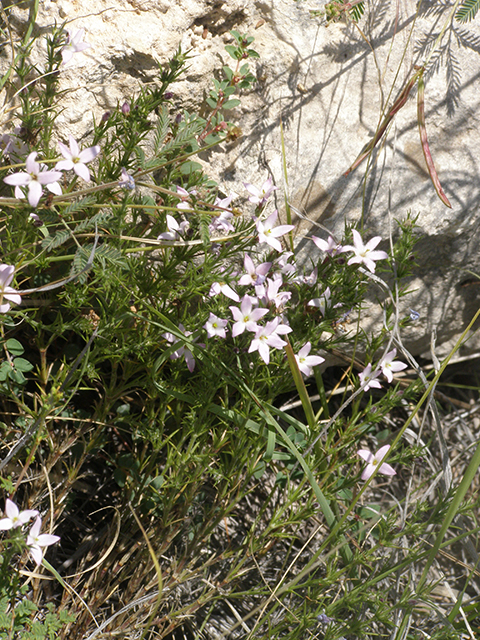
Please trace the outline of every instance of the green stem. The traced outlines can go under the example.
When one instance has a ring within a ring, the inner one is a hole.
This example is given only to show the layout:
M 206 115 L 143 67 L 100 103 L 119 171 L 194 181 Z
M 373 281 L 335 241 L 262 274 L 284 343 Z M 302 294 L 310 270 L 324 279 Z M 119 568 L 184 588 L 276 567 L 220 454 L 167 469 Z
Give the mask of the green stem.
M 286 338 L 287 344 L 285 347 L 285 351 L 295 385 L 299 394 L 302 405 L 306 416 L 307 422 L 311 430 L 314 431 L 317 425 L 317 423 L 311 402 L 302 376 L 297 363 L 293 349 L 287 336 Z

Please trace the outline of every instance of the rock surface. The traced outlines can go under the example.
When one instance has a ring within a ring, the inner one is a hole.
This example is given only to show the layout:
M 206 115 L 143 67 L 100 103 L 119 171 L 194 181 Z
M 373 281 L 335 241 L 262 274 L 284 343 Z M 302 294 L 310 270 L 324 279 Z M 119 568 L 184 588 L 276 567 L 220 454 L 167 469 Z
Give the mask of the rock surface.
M 429 350 L 431 330 L 437 329 L 438 356 L 446 355 L 480 304 L 480 287 L 474 274 L 480 273 L 478 206 L 480 199 L 478 101 L 480 37 L 478 23 L 454 24 L 444 35 L 442 55 L 432 58 L 434 71 L 426 74 L 426 118 L 430 147 L 444 189 L 453 207 L 449 210 L 437 196 L 428 175 L 419 139 L 414 91 L 373 156 L 348 176 L 343 175 L 372 137 L 385 106 L 391 105 L 412 73 L 413 65 L 421 63 L 448 16 L 448 8 L 437 3 L 422 3 L 422 14 L 417 16 L 415 2 L 391 3 L 384 0 L 366 2 L 366 11 L 358 26 L 344 21 L 326 27 L 319 18 L 312 19 L 308 12 L 321 6 L 308 0 L 87 0 L 43 0 L 37 22 L 38 29 L 45 30 L 55 22 L 68 21 L 67 28 L 84 28 L 92 48 L 75 56 L 65 70 L 61 86 L 71 90 L 61 103 L 65 108 L 57 124 L 77 137 L 91 129 L 91 114 L 98 118 L 155 77 L 156 61 L 166 62 L 180 45 L 192 55 L 187 74 L 174 88 L 178 107 L 193 108 L 203 100 L 210 87 L 212 73 L 229 59 L 224 50 L 231 28 L 253 36 L 260 59 L 252 62 L 258 81 L 255 90 L 242 98 L 242 105 L 231 116 L 243 131 L 243 138 L 210 154 L 211 172 L 225 192 L 244 193 L 242 181 L 261 183 L 270 173 L 282 187 L 280 121 L 284 124 L 290 199 L 299 210 L 341 239 L 345 223 L 352 224 L 363 216 L 366 238 L 379 234 L 385 239 L 379 248 L 388 249 L 388 236 L 397 234 L 396 220 L 410 212 L 418 216 L 417 274 L 411 283 L 412 293 L 400 301 L 400 317 L 407 315 L 410 307 L 420 313 L 420 320 L 405 330 L 404 343 L 415 355 Z M 325 238 L 327 234 L 301 220 L 297 235 L 305 260 L 314 247 L 303 238 L 312 232 Z M 12 13 L 12 27 L 21 34 L 29 13 L 17 6 Z M 368 331 L 382 317 L 373 297 L 364 326 Z M 476 335 L 462 349 L 470 353 L 479 347 Z M 277 205 L 282 213 L 283 193 L 277 190 Z

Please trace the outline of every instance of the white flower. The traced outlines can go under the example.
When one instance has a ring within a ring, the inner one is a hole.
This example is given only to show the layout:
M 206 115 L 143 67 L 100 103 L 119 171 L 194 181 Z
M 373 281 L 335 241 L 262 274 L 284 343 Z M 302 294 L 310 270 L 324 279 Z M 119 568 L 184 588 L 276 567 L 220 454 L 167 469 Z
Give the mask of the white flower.
M 177 209 L 183 210 L 192 211 L 193 206 L 189 200 L 191 195 L 197 195 L 197 191 L 193 188 L 190 192 L 180 186 L 176 186 L 177 193 L 181 200 L 181 202 L 177 204 Z
M 275 210 L 265 221 L 257 220 L 256 225 L 258 233 L 258 240 L 260 244 L 265 243 L 269 244 L 273 248 L 279 251 L 283 251 L 281 244 L 277 238 L 282 236 L 294 229 L 294 225 L 281 225 L 277 227 L 273 227 L 278 217 L 278 212 Z
M 390 476 L 396 474 L 395 470 L 387 463 L 382 463 L 383 460 L 390 448 L 390 445 L 384 445 L 374 455 L 368 450 L 360 450 L 356 453 L 368 463 L 363 472 L 361 478 L 364 480 L 368 480 L 374 472 L 377 466 L 379 466 L 378 472 L 385 475 Z
M 222 210 L 217 216 L 213 216 L 209 228 L 212 231 L 234 231 L 235 229 L 230 220 L 233 216 L 233 212 L 228 208 L 235 194 L 231 194 L 231 195 L 222 199 L 218 197 L 215 199 L 214 206 Z
M 205 323 L 204 328 L 206 329 L 208 337 L 218 336 L 226 339 L 226 333 L 225 328 L 228 322 L 227 320 L 222 319 L 218 317 L 214 314 L 210 312 L 209 320 Z
M 23 186 L 28 186 L 28 198 L 29 204 L 33 207 L 37 206 L 43 192 L 43 186 L 47 186 L 49 190 L 61 196 L 61 188 L 57 181 L 63 176 L 59 171 L 41 171 L 40 165 L 35 160 L 38 152 L 31 152 L 26 160 L 26 172 L 21 172 L 10 175 L 4 178 L 4 182 L 15 187 L 15 198 L 24 198 L 25 196 L 21 188 Z
M 266 282 L 267 285 L 265 293 L 267 305 L 268 304 L 274 303 L 277 309 L 283 307 L 288 301 L 291 297 L 292 293 L 286 291 L 280 292 L 279 290 L 282 285 L 283 287 L 283 279 L 281 274 L 275 274 L 274 279 L 268 278 Z
M 193 354 L 186 344 L 184 345 L 170 355 L 170 359 L 174 360 L 179 358 L 183 356 L 187 365 L 188 370 L 192 373 L 195 367 L 195 360 Z M 172 344 L 176 344 L 182 340 L 169 332 L 162 335 L 166 340 Z M 185 330 L 184 324 L 179 323 L 179 328 L 182 333 L 187 337 L 191 336 L 193 332 Z M 205 345 L 202 343 L 198 343 L 198 346 L 204 347 Z M 194 337 L 193 341 L 194 343 L 198 340 Z
M 69 136 L 70 144 L 70 148 L 60 142 L 58 143 L 61 152 L 65 159 L 57 162 L 55 169 L 68 170 L 73 169 L 76 174 L 87 182 L 90 182 L 90 172 L 85 164 L 95 159 L 100 152 L 100 146 L 96 145 L 80 151 L 78 144 L 71 134 Z
M 338 244 L 330 235 L 327 241 L 312 235 L 312 239 L 316 246 L 330 256 L 333 257 L 348 250 L 340 244 Z
M 235 302 L 239 302 L 240 298 L 236 292 L 225 282 L 214 282 L 211 286 L 208 296 L 212 297 L 221 293 L 222 293 L 227 297 L 235 301 Z
M 311 347 L 311 343 L 307 342 L 299 351 L 295 356 L 296 361 L 301 372 L 308 376 L 312 375 L 312 367 L 316 366 L 324 362 L 326 360 L 320 356 L 308 355 L 310 351 Z
M 310 287 L 314 286 L 316 284 L 318 276 L 318 270 L 316 266 L 308 276 L 304 274 L 295 276 L 292 281 L 296 284 L 300 285 L 304 284 Z M 289 265 L 292 266 L 294 265 Z
M 38 514 L 36 520 L 33 525 L 27 538 L 27 546 L 30 547 L 29 551 L 36 565 L 40 565 L 43 558 L 43 548 L 54 544 L 60 540 L 59 536 L 48 534 L 40 534 L 42 519 Z
M 167 213 L 166 218 L 167 227 L 169 231 L 159 234 L 157 239 L 159 240 L 174 241 L 179 240 L 189 225 L 188 221 L 184 221 L 179 224 L 175 218 Z
M 265 281 L 266 275 L 272 266 L 272 262 L 265 262 L 256 267 L 253 261 L 249 255 L 245 253 L 244 260 L 244 264 L 246 275 L 241 276 L 237 283 L 240 285 L 260 285 Z
M 242 300 L 240 308 L 232 306 L 229 307 L 232 313 L 235 323 L 232 329 L 232 336 L 235 337 L 241 334 L 246 330 L 255 333 L 260 329 L 259 325 L 257 323 L 264 315 L 268 313 L 268 309 L 260 309 L 262 308 L 253 309 L 253 303 L 254 299 L 247 295 L 245 295 Z
M 270 176 L 263 184 L 261 188 L 259 189 L 252 184 L 248 183 L 243 183 L 246 189 L 250 194 L 249 201 L 254 204 L 263 205 L 277 187 L 273 185 L 273 181 Z
M 15 127 L 13 133 L 9 134 L 2 134 L 0 137 L 0 149 L 2 149 L 2 153 L 7 156 L 12 161 L 16 163 L 22 163 L 29 152 L 29 148 L 20 137 L 21 129 L 20 127 Z
M 13 278 L 15 267 L 12 265 L 0 264 L 0 313 L 6 313 L 10 308 L 9 302 L 16 304 L 21 304 L 21 297 L 16 290 L 8 286 Z M 3 304 L 3 299 L 10 301 Z
M 381 388 L 381 384 L 377 379 L 381 373 L 380 369 L 376 369 L 376 370 L 372 372 L 372 365 L 368 364 L 364 371 L 359 374 L 360 383 L 363 388 L 363 391 L 367 391 L 371 388 Z M 366 386 L 362 386 L 366 383 Z
M 385 251 L 379 250 L 374 250 L 381 240 L 380 236 L 375 237 L 368 241 L 366 245 L 364 245 L 359 232 L 353 229 L 354 246 L 349 245 L 344 247 L 344 251 L 352 251 L 356 254 L 348 260 L 348 265 L 359 263 L 363 263 L 373 274 L 375 271 L 375 261 L 378 260 L 387 259 L 388 255 Z
M 83 51 L 91 46 L 89 43 L 83 41 L 84 33 L 84 29 L 80 29 L 78 30 L 72 30 L 67 32 L 68 34 L 67 44 L 62 48 L 61 52 L 63 64 L 68 63 L 72 58 L 75 53 Z
M 326 310 L 331 307 L 331 292 L 328 286 L 327 289 L 323 292 L 319 298 L 315 298 L 309 301 L 307 306 L 313 306 L 319 308 L 323 316 L 325 317 Z
M 25 510 L 20 512 L 17 506 L 14 502 L 7 498 L 6 500 L 5 511 L 7 517 L 0 520 L 0 530 L 8 530 L 14 528 L 20 527 L 34 517 L 39 515 L 37 510 Z
M 128 174 L 128 173 L 124 167 L 122 167 L 121 170 L 121 178 L 118 184 L 119 184 L 120 187 L 132 190 L 135 188 L 135 181 L 132 175 Z
M 399 361 L 394 361 L 397 352 L 395 348 L 393 350 L 386 354 L 384 358 L 380 361 L 379 366 L 381 369 L 383 374 L 387 379 L 390 384 L 393 379 L 393 373 L 400 371 L 408 367 L 406 364 Z
M 266 364 L 269 364 L 269 348 L 271 347 L 279 349 L 283 348 L 287 343 L 281 339 L 279 334 L 285 334 L 290 332 L 293 330 L 286 325 L 280 324 L 280 320 L 277 316 L 274 320 L 268 322 L 264 327 L 260 327 L 251 343 L 248 351 L 249 353 L 258 350 L 259 354 Z

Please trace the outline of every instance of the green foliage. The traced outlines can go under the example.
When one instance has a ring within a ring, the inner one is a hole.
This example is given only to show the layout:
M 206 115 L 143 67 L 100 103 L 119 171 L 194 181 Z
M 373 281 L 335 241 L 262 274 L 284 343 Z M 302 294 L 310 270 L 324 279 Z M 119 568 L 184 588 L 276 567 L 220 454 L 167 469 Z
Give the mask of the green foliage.
M 233 59 L 238 61 L 249 58 L 259 58 L 259 54 L 255 50 L 248 48 L 253 42 L 255 38 L 244 35 L 243 36 L 238 32 L 234 30 L 229 31 L 236 41 L 236 46 L 226 44 L 225 49 Z
M 58 632 L 64 628 L 66 624 L 73 621 L 74 617 L 66 611 L 62 609 L 57 611 L 54 605 L 49 602 L 46 606 L 46 612 L 41 620 L 36 620 L 32 622 L 33 617 L 38 611 L 38 607 L 26 598 L 21 599 L 16 605 L 13 611 L 10 611 L 8 598 L 0 598 L 0 640 L 55 640 L 58 636 Z
M 235 64 L 220 69 L 203 104 L 191 112 L 172 104 L 171 87 L 185 70 L 190 55 L 178 49 L 153 82 L 93 124 L 90 139 L 81 146 L 99 145 L 102 153 L 89 165 L 93 180 L 80 187 L 78 175 L 65 172 L 60 196 L 43 196 L 36 210 L 40 222 L 29 220 L 32 207 L 23 199 L 13 199 L 10 185 L 1 183 L 5 219 L 1 238 L 5 261 L 17 268 L 12 286 L 26 294 L 1 316 L 2 359 L 0 373 L 4 453 L 1 482 L 4 494 L 33 503 L 62 536 L 57 549 L 38 571 L 48 568 L 57 580 L 47 587 L 23 585 L 27 526 L 15 527 L 2 537 L 0 576 L 0 638 L 87 638 L 93 615 L 99 621 L 116 614 L 104 633 L 167 635 L 207 636 L 207 624 L 234 602 L 254 638 L 301 638 L 314 634 L 326 638 L 391 636 L 399 626 L 391 611 L 418 617 L 414 600 L 428 601 L 431 583 L 418 588 L 413 579 L 419 566 L 427 566 L 423 536 L 431 535 L 452 512 L 447 499 L 431 504 L 432 490 L 417 500 L 402 498 L 411 470 L 430 449 L 401 440 L 392 447 L 390 461 L 398 471 L 388 484 L 361 482 L 358 448 L 385 444 L 405 433 L 423 389 L 413 375 L 367 391 L 358 376 L 369 362 L 379 374 L 386 352 L 396 346 L 398 361 L 410 355 L 401 348 L 401 331 L 415 320 L 398 315 L 413 269 L 416 219 L 409 215 L 397 222 L 389 258 L 379 261 L 376 273 L 351 261 L 352 252 L 311 249 L 309 263 L 300 265 L 296 247 L 292 255 L 259 238 L 273 207 L 266 197 L 233 205 L 209 174 L 205 152 L 230 139 L 236 124 L 226 121 L 256 82 L 247 60 L 259 58 L 251 37 L 232 30 L 233 43 L 225 47 Z M 34 149 L 42 160 L 56 162 L 55 118 L 62 102 L 56 86 L 66 35 L 61 27 L 48 36 L 46 68 L 53 70 L 49 81 L 29 61 L 30 43 L 16 60 L 10 88 L 24 88 L 17 116 L 24 129 L 14 135 L 17 146 L 26 145 L 17 165 Z M 232 334 L 232 308 L 239 309 L 237 298 L 255 295 L 265 313 L 259 327 Z M 299 351 L 309 342 L 314 353 L 342 365 L 301 374 Z M 362 319 L 374 296 L 384 308 L 384 325 L 373 335 L 361 329 Z M 360 19 L 365 5 L 330 3 L 326 19 Z M 279 349 L 268 329 L 279 325 L 290 331 Z M 17 171 L 3 155 L 2 177 Z M 251 272 L 246 255 L 256 268 L 269 262 L 266 273 Z M 343 244 L 354 242 L 351 228 L 346 227 Z M 74 581 L 78 597 L 66 591 L 68 580 Z M 422 632 L 431 634 L 433 623 L 422 623 Z M 49 601 L 68 602 L 68 612 Z M 169 589 L 153 592 L 162 581 Z M 39 109 L 46 127 L 39 129 Z
M 480 7 L 480 0 L 464 0 L 464 1 L 458 10 L 455 15 L 455 19 L 459 22 L 464 23 L 468 22 L 474 19 Z

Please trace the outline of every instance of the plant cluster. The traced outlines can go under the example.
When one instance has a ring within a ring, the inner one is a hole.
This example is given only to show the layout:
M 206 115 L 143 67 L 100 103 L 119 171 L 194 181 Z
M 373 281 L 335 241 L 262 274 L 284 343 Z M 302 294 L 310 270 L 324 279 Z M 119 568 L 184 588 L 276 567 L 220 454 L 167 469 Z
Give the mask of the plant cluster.
M 378 248 L 382 239 L 346 226 L 344 239 L 311 236 L 311 264 L 298 264 L 292 220 L 282 224 L 274 202 L 277 188 L 270 176 L 258 185 L 245 183 L 245 198 L 224 192 L 205 172 L 204 151 L 229 141 L 235 125 L 225 118 L 256 81 L 247 61 L 257 57 L 252 38 L 232 30 L 235 43 L 225 49 L 235 63 L 222 67 L 223 79 L 215 79 L 203 114 L 174 110 L 172 97 L 189 55 L 180 50 L 158 73 L 158 81 L 93 123 L 91 136 L 81 141 L 55 127 L 58 104 L 58 77 L 64 66 L 89 46 L 82 29 L 66 33 L 60 26 L 47 35 L 47 58 L 44 71 L 29 63 L 29 45 L 21 50 L 8 81 L 17 94 L 16 127 L 2 136 L 2 263 L 0 267 L 0 337 L 4 354 L 0 369 L 5 453 L 0 463 L 6 500 L 0 583 L 0 638 L 93 638 L 113 630 L 142 629 L 142 637 L 169 637 L 182 627 L 197 637 L 208 637 L 227 604 L 237 614 L 229 633 L 240 626 L 249 637 L 370 637 L 394 632 L 416 614 L 418 598 L 428 601 L 431 585 L 424 579 L 414 598 L 413 577 L 403 570 L 417 560 L 428 570 L 433 562 L 416 536 L 418 529 L 450 519 L 449 503 L 427 512 L 425 501 L 418 501 L 399 528 L 396 503 L 374 481 L 382 473 L 401 486 L 422 450 L 401 445 L 399 440 L 421 404 L 407 417 L 404 409 L 428 386 L 398 376 L 417 365 L 402 345 L 401 328 L 419 318 L 415 311 L 401 319 L 396 310 L 412 265 L 415 220 L 405 217 L 388 252 Z M 372 336 L 361 330 L 362 313 L 372 295 L 376 295 L 386 311 L 384 327 Z M 338 385 L 320 367 L 339 353 L 346 363 Z M 25 547 L 37 567 L 31 594 L 22 582 Z M 48 596 L 39 583 L 42 568 L 54 575 L 57 587 Z M 41 533 L 41 511 L 60 535 Z M 386 416 L 396 416 L 397 434 L 385 428 Z M 453 637 L 454 615 L 442 637 Z M 21 500 L 36 509 L 19 510 Z M 344 382 L 339 401 L 334 391 Z M 36 518 L 28 534 L 24 525 Z

